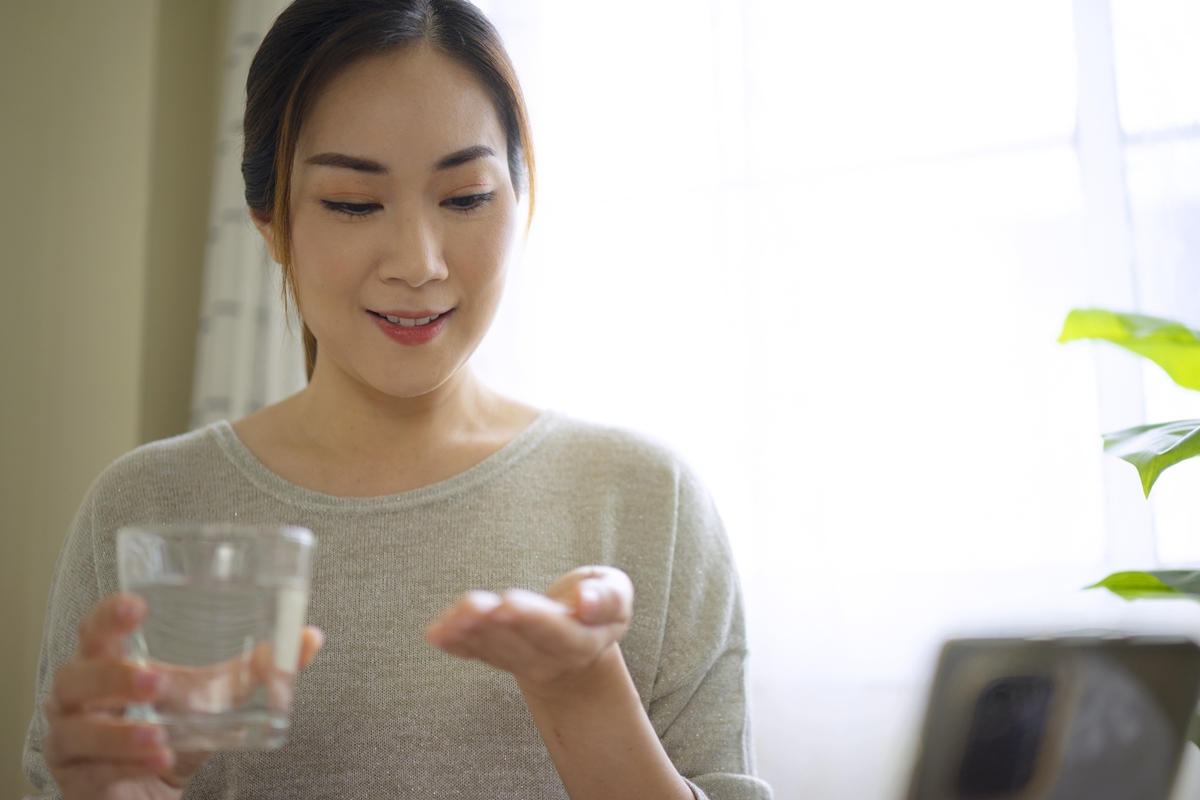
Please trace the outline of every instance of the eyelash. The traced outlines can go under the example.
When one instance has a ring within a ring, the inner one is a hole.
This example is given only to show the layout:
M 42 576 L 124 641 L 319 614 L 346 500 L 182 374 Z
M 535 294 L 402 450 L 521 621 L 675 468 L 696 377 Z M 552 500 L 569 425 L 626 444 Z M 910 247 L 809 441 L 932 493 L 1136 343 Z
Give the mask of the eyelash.
M 375 210 L 382 208 L 382 205 L 371 203 L 353 203 L 322 200 L 322 204 L 329 210 L 344 216 L 354 218 L 361 218 L 366 216 Z
M 492 192 L 483 193 L 449 198 L 442 203 L 443 206 L 465 214 L 473 212 L 492 200 L 494 195 Z M 469 201 L 470 205 L 462 206 L 456 205 L 457 201 Z
M 449 198 L 442 202 L 442 206 L 461 213 L 466 214 L 475 211 L 493 199 L 493 192 L 482 193 Z M 361 218 L 367 216 L 374 211 L 382 208 L 380 204 L 368 203 L 355 203 L 321 200 L 322 204 L 330 211 L 351 218 Z M 466 202 L 468 205 L 459 205 L 458 202 Z

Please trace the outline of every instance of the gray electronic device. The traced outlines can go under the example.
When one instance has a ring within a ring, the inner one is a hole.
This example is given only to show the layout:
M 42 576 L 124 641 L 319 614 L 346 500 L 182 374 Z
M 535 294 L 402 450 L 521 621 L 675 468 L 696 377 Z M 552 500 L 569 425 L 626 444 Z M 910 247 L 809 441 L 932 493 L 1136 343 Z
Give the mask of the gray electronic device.
M 1200 648 L 1186 638 L 1141 636 L 1072 636 L 1046 639 L 963 639 L 949 641 L 943 648 L 927 708 L 920 749 L 907 800 L 1167 800 L 1200 692 Z

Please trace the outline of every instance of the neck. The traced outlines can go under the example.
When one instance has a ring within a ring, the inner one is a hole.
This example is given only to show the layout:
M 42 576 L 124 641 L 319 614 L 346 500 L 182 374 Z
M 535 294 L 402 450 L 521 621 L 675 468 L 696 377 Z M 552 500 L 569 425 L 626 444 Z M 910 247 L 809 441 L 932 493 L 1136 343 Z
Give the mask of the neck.
M 537 410 L 500 396 L 483 386 L 464 363 L 444 384 L 416 397 L 398 397 L 382 393 L 336 369 L 322 366 L 320 358 L 311 381 L 300 393 L 232 423 L 241 440 L 268 468 L 289 481 L 313 490 L 339 496 L 369 496 L 388 495 L 419 488 L 460 474 L 498 451 L 536 419 Z
M 432 447 L 472 437 L 488 426 L 495 410 L 496 396 L 475 378 L 468 365 L 464 364 L 445 383 L 420 396 L 396 398 L 356 381 L 339 379 L 318 365 L 308 386 L 293 398 L 297 434 L 323 449 L 346 453 L 364 454 L 381 453 L 415 455 Z

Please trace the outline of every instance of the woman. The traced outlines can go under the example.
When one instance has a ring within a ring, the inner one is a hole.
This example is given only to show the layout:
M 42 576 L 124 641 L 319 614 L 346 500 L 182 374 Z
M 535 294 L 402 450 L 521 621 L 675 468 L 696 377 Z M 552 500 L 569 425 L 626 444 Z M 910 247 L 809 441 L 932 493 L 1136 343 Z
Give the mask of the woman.
M 68 798 L 289 797 L 749 798 L 770 795 L 752 773 L 743 685 L 744 639 L 740 598 L 719 519 L 704 491 L 673 455 L 637 437 L 531 408 L 486 389 L 467 366 L 498 306 L 526 179 L 532 197 L 533 163 L 524 107 L 515 77 L 491 25 L 463 0 L 298 0 L 280 15 L 259 50 L 249 74 L 243 170 L 251 216 L 280 265 L 303 322 L 310 380 L 303 392 L 245 418 L 140 448 L 112 465 L 89 491 L 70 533 L 55 577 L 39 673 L 39 712 L 26 743 L 27 774 L 43 792 Z M 122 720 L 121 708 L 162 691 L 162 678 L 121 660 L 123 639 L 145 613 L 137 598 L 116 594 L 113 532 L 126 523 L 231 519 L 241 522 L 285 522 L 312 527 L 319 539 L 305 636 L 288 744 L 278 752 L 172 753 L 158 728 Z

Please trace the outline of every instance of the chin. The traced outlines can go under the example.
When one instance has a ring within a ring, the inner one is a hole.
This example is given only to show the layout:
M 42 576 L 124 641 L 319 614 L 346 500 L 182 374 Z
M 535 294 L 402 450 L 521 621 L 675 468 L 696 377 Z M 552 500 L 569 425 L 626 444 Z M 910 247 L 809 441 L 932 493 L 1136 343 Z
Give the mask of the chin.
M 444 369 L 422 369 L 392 370 L 387 375 L 363 376 L 359 379 L 381 393 L 400 399 L 416 398 L 433 392 L 450 380 L 458 370 L 446 368 Z

